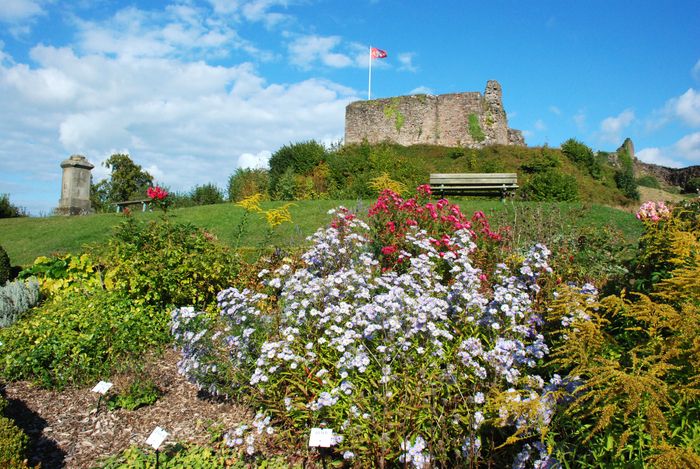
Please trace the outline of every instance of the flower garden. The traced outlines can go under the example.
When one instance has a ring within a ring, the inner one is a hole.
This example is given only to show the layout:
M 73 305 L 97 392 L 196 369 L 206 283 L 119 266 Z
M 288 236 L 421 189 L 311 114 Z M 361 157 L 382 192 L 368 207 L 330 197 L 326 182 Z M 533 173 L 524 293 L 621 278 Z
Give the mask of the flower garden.
M 498 224 L 481 212 L 467 214 L 446 199 L 434 200 L 428 186 L 419 186 L 412 197 L 385 189 L 365 213 L 338 207 L 302 248 L 288 252 L 272 248 L 251 264 L 232 250 L 224 249 L 210 233 L 167 219 L 167 194 L 152 192 L 163 208 L 163 219 L 144 225 L 128 215 L 109 242 L 78 257 L 39 260 L 20 277 L 37 278 L 45 301 L 0 331 L 0 373 L 5 381 L 28 380 L 53 390 L 86 385 L 120 372 L 139 372 L 138 358 L 148 351 L 174 346 L 180 355 L 177 370 L 198 388 L 203 399 L 246 404 L 252 416 L 220 431 L 207 449 L 185 445 L 159 462 L 162 467 L 181 467 L 186 456 L 190 467 L 538 467 L 700 467 L 700 199 L 691 199 L 673 206 L 648 201 L 636 215 L 645 228 L 633 255 L 617 266 L 602 256 L 581 257 L 563 242 L 553 245 L 515 238 L 514 227 Z M 133 448 L 94 464 L 105 467 L 155 467 L 154 454 Z M 240 204 L 251 217 L 258 212 L 267 219 L 271 230 L 290 219 L 288 206 L 264 212 L 255 196 Z M 320 430 L 329 438 L 320 446 L 309 446 L 311 432 Z M 603 251 L 614 246 L 614 237 L 598 233 Z M 11 464 L 27 466 L 18 447 Z

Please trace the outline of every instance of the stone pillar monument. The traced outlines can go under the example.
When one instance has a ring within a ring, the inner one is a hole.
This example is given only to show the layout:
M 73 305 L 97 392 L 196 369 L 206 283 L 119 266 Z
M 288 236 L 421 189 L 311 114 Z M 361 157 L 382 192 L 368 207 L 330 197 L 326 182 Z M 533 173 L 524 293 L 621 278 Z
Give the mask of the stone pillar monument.
M 92 213 L 90 198 L 91 180 L 91 170 L 95 167 L 84 156 L 78 155 L 72 155 L 60 164 L 63 169 L 61 198 L 56 212 L 62 215 L 82 215 Z

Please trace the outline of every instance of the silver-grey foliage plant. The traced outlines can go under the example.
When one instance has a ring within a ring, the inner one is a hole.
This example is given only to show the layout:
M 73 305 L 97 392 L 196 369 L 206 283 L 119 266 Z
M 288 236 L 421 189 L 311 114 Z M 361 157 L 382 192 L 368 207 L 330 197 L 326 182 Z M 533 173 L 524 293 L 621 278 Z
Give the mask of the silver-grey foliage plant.
M 40 297 L 38 280 L 31 278 L 25 281 L 21 280 L 9 282 L 4 286 L 0 288 L 0 327 L 6 327 L 17 321 L 28 310 L 38 303 Z

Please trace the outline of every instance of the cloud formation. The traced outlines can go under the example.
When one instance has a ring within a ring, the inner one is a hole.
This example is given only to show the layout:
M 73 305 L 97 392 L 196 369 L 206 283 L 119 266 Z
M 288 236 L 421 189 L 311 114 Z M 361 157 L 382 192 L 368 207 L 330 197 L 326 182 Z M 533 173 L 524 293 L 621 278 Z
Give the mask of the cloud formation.
M 646 148 L 638 152 L 636 156 L 641 160 L 646 162 L 669 167 L 684 167 L 692 165 L 700 165 L 700 132 L 694 132 L 683 137 L 669 147 L 660 148 L 656 147 Z
M 621 143 L 622 136 L 621 133 L 635 120 L 635 115 L 633 111 L 628 109 L 621 112 L 620 115 L 608 117 L 602 120 L 600 127 L 599 139 L 606 143 Z

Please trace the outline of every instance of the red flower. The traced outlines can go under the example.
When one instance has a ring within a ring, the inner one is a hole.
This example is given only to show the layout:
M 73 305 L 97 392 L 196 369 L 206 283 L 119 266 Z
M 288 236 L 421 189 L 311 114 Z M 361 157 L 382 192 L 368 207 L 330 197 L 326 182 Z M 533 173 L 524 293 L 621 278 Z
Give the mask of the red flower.
M 381 251 L 383 255 L 390 255 L 396 252 L 397 251 L 397 247 L 394 245 L 389 245 L 384 247 L 383 247 Z
M 154 186 L 156 187 L 149 187 L 147 190 L 147 195 L 150 199 L 162 201 L 163 200 L 168 196 L 168 192 L 164 189 L 158 186 Z

